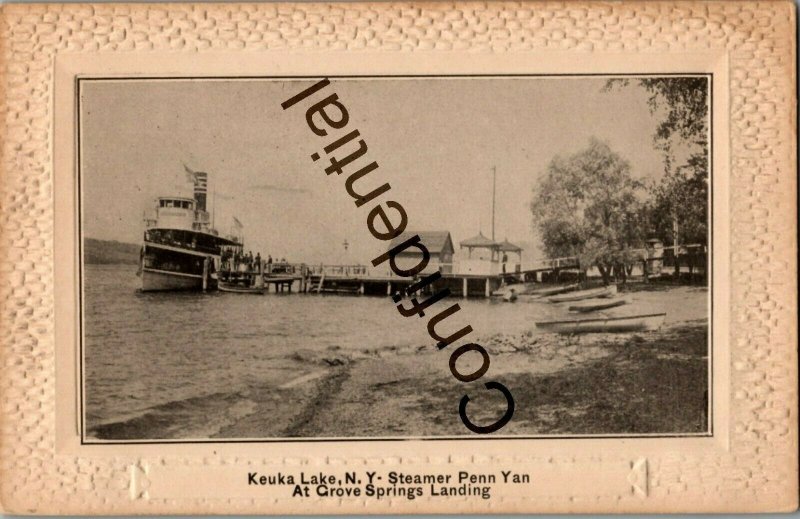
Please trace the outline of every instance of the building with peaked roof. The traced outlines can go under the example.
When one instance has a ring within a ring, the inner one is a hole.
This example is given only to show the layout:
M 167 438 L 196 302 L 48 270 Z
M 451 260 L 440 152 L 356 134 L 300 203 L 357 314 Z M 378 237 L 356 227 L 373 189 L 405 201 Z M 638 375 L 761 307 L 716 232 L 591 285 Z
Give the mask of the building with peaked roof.
M 479 234 L 459 242 L 460 248 L 466 248 L 469 256 L 459 261 L 459 272 L 473 274 L 488 274 L 492 275 L 502 273 L 520 271 L 522 260 L 522 248 L 510 242 L 506 239 L 502 242 L 497 242 L 485 236 L 480 231 Z M 508 252 L 515 253 L 518 257 L 516 262 L 510 262 L 507 257 Z M 477 250 L 477 257 L 473 257 L 473 249 Z M 480 253 L 482 251 L 488 251 L 488 256 Z
M 510 252 L 518 255 L 519 262 L 521 263 L 522 259 L 522 253 L 523 249 L 520 247 L 508 241 L 507 237 L 503 242 L 500 243 L 498 248 L 499 252 L 504 253 L 504 254 Z
M 459 243 L 461 249 L 467 248 L 470 259 L 472 256 L 473 249 L 486 249 L 490 251 L 490 261 L 497 261 L 497 259 L 500 244 L 486 237 L 480 231 L 479 234 L 470 238 L 463 240 Z
M 511 271 L 520 271 L 522 262 L 522 248 L 510 242 L 509 242 L 507 238 L 499 244 L 498 251 L 502 254 L 501 260 L 503 272 L 504 273 Z M 517 255 L 517 262 L 515 263 L 509 262 L 507 253 L 513 253 Z
M 507 237 L 504 241 L 499 244 L 499 250 L 502 252 L 511 252 L 520 254 L 524 250 L 520 247 L 508 241 Z
M 395 247 L 415 235 L 419 235 L 421 243 L 430 251 L 430 259 L 428 265 L 421 273 L 426 274 L 439 270 L 443 273 L 452 273 L 453 255 L 455 251 L 451 236 L 448 231 L 406 231 L 391 241 L 389 248 Z M 398 264 L 402 267 L 407 268 L 418 263 L 422 255 L 421 251 L 416 246 L 397 254 Z

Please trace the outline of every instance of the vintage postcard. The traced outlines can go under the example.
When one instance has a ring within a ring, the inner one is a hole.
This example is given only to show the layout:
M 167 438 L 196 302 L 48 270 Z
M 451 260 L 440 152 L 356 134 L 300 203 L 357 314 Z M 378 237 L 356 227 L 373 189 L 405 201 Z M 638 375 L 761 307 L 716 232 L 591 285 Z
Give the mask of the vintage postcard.
M 2 12 L 3 193 L 0 285 L 3 321 L 0 504 L 12 513 L 318 513 L 709 512 L 786 511 L 797 508 L 796 90 L 794 4 L 778 2 L 489 3 L 167 4 L 4 5 Z

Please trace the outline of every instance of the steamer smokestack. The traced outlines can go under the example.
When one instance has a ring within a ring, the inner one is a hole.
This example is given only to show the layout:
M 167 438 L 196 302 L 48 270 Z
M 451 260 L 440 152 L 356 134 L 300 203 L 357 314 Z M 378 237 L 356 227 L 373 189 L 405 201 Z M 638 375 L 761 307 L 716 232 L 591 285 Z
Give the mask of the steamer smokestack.
M 204 172 L 194 172 L 194 197 L 196 201 L 197 209 L 201 211 L 206 211 L 207 209 L 208 174 Z

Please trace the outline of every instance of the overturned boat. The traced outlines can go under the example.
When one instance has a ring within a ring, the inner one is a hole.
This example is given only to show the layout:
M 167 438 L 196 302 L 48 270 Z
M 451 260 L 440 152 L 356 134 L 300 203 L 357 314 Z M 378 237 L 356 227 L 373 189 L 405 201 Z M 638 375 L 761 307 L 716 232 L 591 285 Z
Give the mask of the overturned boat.
M 611 297 L 617 294 L 617 285 L 612 285 L 608 286 L 591 289 L 576 291 L 554 296 L 548 298 L 548 301 L 553 303 L 577 301 L 594 298 L 604 298 Z
M 593 333 L 609 333 L 643 331 L 657 330 L 663 323 L 666 313 L 658 313 L 620 317 L 607 317 L 588 319 L 578 319 L 536 322 L 536 328 L 541 331 L 546 332 L 564 334 Z
M 528 294 L 537 297 L 544 297 L 559 294 L 561 294 L 573 291 L 580 286 L 576 283 L 573 284 L 565 285 L 535 290 Z
M 609 299 L 590 299 L 569 306 L 569 311 L 585 313 L 608 309 L 624 305 L 630 302 L 628 299 L 622 298 L 613 298 Z

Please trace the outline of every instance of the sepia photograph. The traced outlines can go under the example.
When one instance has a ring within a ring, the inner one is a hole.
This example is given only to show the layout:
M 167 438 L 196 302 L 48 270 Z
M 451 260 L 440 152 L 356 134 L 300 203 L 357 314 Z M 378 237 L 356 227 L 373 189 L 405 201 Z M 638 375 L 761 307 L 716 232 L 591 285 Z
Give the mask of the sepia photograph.
M 484 432 L 511 438 L 591 436 L 702 436 L 711 434 L 710 226 L 710 75 L 570 75 L 235 78 L 80 78 L 78 120 L 82 298 L 81 401 L 84 442 L 187 440 L 460 438 Z
M 796 5 L 791 0 L 570 2 L 373 3 L 349 2 L 0 4 L 0 136 L 0 326 L 5 332 L 0 352 L 0 512 L 20 515 L 399 514 L 611 514 L 787 512 L 798 508 Z

